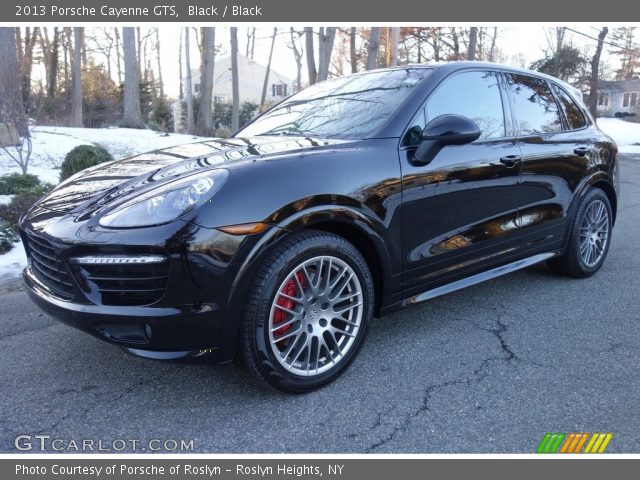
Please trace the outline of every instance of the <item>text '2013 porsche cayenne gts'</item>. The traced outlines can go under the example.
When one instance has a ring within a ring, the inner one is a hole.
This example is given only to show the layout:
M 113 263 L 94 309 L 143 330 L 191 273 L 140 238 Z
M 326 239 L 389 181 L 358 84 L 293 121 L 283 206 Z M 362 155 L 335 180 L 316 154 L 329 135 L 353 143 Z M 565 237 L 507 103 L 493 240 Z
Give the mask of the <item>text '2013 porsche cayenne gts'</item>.
M 161 359 L 209 353 L 223 363 L 238 358 L 257 379 L 289 392 L 303 392 L 328 383 L 347 368 L 362 346 L 370 319 L 545 260 L 554 271 L 575 277 L 589 277 L 602 266 L 610 244 L 619 187 L 616 145 L 598 129 L 576 90 L 556 79 L 529 71 L 476 62 L 412 66 L 361 73 L 316 84 L 280 103 L 233 136 L 165 149 L 89 168 L 64 182 L 40 201 L 21 219 L 20 228 L 30 262 L 23 275 L 32 301 L 59 320 L 136 353 Z

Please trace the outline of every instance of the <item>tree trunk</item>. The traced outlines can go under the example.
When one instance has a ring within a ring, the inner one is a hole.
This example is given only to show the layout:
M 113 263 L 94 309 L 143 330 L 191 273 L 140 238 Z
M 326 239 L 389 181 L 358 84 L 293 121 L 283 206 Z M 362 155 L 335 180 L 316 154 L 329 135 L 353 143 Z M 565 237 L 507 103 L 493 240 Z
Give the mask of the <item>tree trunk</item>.
M 215 27 L 203 27 L 201 72 L 200 93 L 200 100 L 197 118 L 196 129 L 196 135 L 209 136 L 213 135 L 212 115 L 214 71 L 215 53 Z
M 494 27 L 493 32 L 493 34 L 491 38 L 491 43 L 488 60 L 491 62 L 495 62 L 495 51 L 496 43 L 497 39 L 498 27 Z
M 190 58 L 190 27 L 185 27 L 184 31 L 185 33 L 185 66 L 186 72 L 185 99 L 187 106 L 187 132 L 193 135 L 194 130 L 193 95 L 192 76 Z
M 302 89 L 302 59 L 303 53 L 301 48 L 298 48 L 296 41 L 296 35 L 298 35 L 298 39 L 300 39 L 301 33 L 295 31 L 294 27 L 290 27 L 291 45 L 292 50 L 294 54 L 294 59 L 296 63 L 297 70 L 296 81 L 296 93 Z
M 356 43 L 356 35 L 357 31 L 356 27 L 351 27 L 349 35 L 350 39 L 350 54 L 351 72 L 355 74 L 358 70 L 357 60 Z
M 309 83 L 311 85 L 317 83 L 317 72 L 315 60 L 314 40 L 313 36 L 314 34 L 313 27 L 304 27 L 305 35 L 305 40 L 306 56 L 308 73 Z
M 366 70 L 372 70 L 377 68 L 377 60 L 379 44 L 380 31 L 380 27 L 372 27 L 370 31 L 370 35 L 369 42 L 367 50 L 367 61 Z
M 16 37 L 14 29 L 9 27 L 0 27 L 0 124 L 5 126 L 9 124 L 13 124 L 20 135 L 24 137 L 28 135 L 28 130 L 21 99 L 19 72 Z
M 232 105 L 231 128 L 234 133 L 239 129 L 239 83 L 238 60 L 238 48 L 237 27 L 231 27 L 230 32 L 231 54 L 232 84 Z
M 122 55 L 121 48 L 120 31 L 118 27 L 115 27 L 115 32 L 116 54 L 116 61 L 118 80 L 118 85 L 122 84 Z
M 266 70 L 261 97 L 260 106 L 260 110 L 264 107 L 266 100 L 267 91 L 268 87 L 272 60 L 274 48 L 277 32 L 277 27 L 274 27 L 271 44 L 270 51 L 266 68 Z
M 134 27 L 123 27 L 122 33 L 124 53 L 124 114 L 122 124 L 123 127 L 132 128 L 146 128 L 142 117 L 140 99 L 140 92 L 138 55 L 136 49 L 136 33 Z
M 157 58 L 158 78 L 160 97 L 162 99 L 164 99 L 164 86 L 163 82 L 161 62 L 160 45 L 159 28 L 156 28 L 156 50 Z
M 84 31 L 83 27 L 73 27 L 74 43 L 72 65 L 72 89 L 70 126 L 75 127 L 83 127 L 83 114 L 82 110 L 83 106 L 83 97 L 81 77 L 81 68 L 83 36 Z
M 390 59 L 388 65 L 392 67 L 398 65 L 398 51 L 400 31 L 400 27 L 390 27 L 389 31 L 390 39 Z
M 317 81 L 323 81 L 328 78 L 328 74 L 336 31 L 336 27 L 327 27 L 325 31 L 321 26 L 319 36 L 319 63 L 318 68 Z
M 467 60 L 476 60 L 476 55 L 478 36 L 478 27 L 471 27 L 469 34 L 469 44 L 467 54 Z
M 603 27 L 598 36 L 598 42 L 596 50 L 592 58 L 591 63 L 590 88 L 588 107 L 594 119 L 597 115 L 598 88 L 600 59 L 603 48 L 605 38 L 608 32 L 608 27 Z

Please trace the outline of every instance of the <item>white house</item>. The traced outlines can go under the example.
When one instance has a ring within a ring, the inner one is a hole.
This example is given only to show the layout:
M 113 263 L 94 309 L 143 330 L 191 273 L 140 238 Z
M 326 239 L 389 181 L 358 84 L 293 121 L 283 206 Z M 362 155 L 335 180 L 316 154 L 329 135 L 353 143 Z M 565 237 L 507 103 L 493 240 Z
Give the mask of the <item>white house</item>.
M 239 95 L 240 103 L 247 101 L 259 104 L 260 102 L 267 68 L 261 64 L 238 53 L 238 65 Z M 213 88 L 214 102 L 232 102 L 232 88 L 231 57 L 227 56 L 216 60 L 214 64 L 214 84 Z M 294 92 L 294 81 L 271 69 L 268 78 L 266 101 L 272 103 L 277 103 Z M 200 93 L 200 70 L 192 70 L 192 87 L 194 96 Z
M 632 80 L 612 81 L 599 81 L 598 94 L 597 111 L 599 116 L 611 117 L 617 114 L 633 114 L 640 115 L 640 79 L 630 79 Z

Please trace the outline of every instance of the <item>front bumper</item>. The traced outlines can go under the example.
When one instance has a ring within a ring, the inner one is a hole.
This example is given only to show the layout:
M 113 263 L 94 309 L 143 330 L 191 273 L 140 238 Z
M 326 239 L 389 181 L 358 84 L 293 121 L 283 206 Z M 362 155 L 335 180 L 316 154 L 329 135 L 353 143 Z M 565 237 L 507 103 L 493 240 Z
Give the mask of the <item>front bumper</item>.
M 140 306 L 130 307 L 83 304 L 75 303 L 58 298 L 39 279 L 28 265 L 22 274 L 31 300 L 49 315 L 62 322 L 108 342 L 129 348 L 144 350 L 182 352 L 207 350 L 214 353 L 219 346 L 223 315 L 218 305 L 214 304 L 186 305 L 182 307 Z

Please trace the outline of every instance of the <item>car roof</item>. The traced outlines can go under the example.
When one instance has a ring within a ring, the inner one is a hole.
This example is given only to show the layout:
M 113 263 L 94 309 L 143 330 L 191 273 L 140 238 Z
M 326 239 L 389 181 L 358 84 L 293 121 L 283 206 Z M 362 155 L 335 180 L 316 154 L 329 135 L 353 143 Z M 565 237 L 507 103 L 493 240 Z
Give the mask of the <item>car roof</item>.
M 445 70 L 452 73 L 458 70 L 462 70 L 472 68 L 483 68 L 538 77 L 551 81 L 561 86 L 570 93 L 572 97 L 582 103 L 584 102 L 583 95 L 579 89 L 571 85 L 556 77 L 541 72 L 519 67 L 491 62 L 479 61 L 443 61 L 439 62 L 434 62 L 419 64 L 408 64 L 385 68 L 377 70 L 396 70 L 417 68 L 440 70 Z

